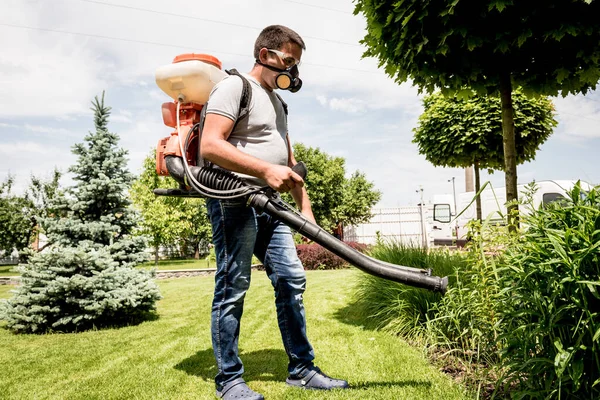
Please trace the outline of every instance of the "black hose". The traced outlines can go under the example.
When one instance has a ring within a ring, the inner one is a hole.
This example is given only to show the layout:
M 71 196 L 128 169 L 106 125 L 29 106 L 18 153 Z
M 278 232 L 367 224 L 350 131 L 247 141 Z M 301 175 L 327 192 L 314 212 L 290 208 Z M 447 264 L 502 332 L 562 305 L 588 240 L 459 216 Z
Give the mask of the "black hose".
M 185 170 L 183 164 L 182 158 L 177 156 L 165 156 L 165 164 L 170 176 L 176 181 L 181 184 L 185 185 Z
M 282 207 L 263 194 L 253 194 L 250 198 L 250 205 L 259 211 L 263 211 L 281 221 L 301 234 L 317 243 L 346 261 L 367 273 L 382 278 L 416 287 L 427 289 L 436 292 L 445 293 L 448 285 L 448 277 L 431 276 L 431 271 L 395 265 L 371 258 L 357 251 L 339 240 L 302 216 L 292 212 Z
M 431 270 L 424 270 L 391 264 L 367 256 L 355 250 L 322 229 L 299 214 L 282 205 L 286 203 L 274 201 L 264 193 L 266 188 L 252 187 L 247 185 L 238 177 L 230 172 L 221 169 L 191 166 L 184 165 L 184 161 L 181 157 L 167 156 L 165 160 L 169 174 L 182 184 L 189 183 L 195 191 L 190 192 L 174 189 L 155 189 L 154 194 L 184 197 L 206 197 L 228 199 L 243 196 L 249 196 L 249 204 L 259 212 L 264 212 L 280 220 L 287 225 L 363 271 L 378 277 L 416 287 L 427 289 L 436 292 L 445 293 L 448 283 L 448 277 L 431 276 Z M 305 172 L 300 169 L 305 168 L 302 163 L 295 167 L 298 172 Z

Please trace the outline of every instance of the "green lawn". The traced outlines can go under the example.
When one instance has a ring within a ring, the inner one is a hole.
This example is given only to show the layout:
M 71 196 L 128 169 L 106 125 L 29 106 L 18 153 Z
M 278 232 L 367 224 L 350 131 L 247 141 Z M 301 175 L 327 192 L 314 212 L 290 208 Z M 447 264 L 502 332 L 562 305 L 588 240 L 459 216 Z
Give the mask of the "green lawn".
M 0 328 L 0 398 L 12 399 L 214 399 L 213 378 L 216 372 L 210 341 L 210 314 L 213 276 L 192 278 L 163 280 L 159 282 L 164 299 L 158 305 L 159 318 L 136 326 L 75 334 L 29 335 L 14 335 Z M 316 352 L 316 363 L 329 375 L 347 378 L 353 388 L 345 391 L 323 392 L 306 391 L 285 386 L 287 358 L 283 350 L 276 322 L 272 290 L 264 272 L 253 272 L 253 283 L 247 297 L 240 341 L 241 354 L 246 370 L 245 378 L 252 388 L 264 394 L 267 399 L 466 399 L 463 390 L 425 361 L 419 349 L 410 347 L 402 340 L 384 333 L 365 330 L 358 319 L 347 306 L 354 279 L 360 272 L 354 270 L 308 271 L 308 288 L 305 298 L 308 320 L 308 332 Z M 0 287 L 0 297 L 8 297 L 11 287 Z
M 17 276 L 21 274 L 15 270 L 16 266 L 17 265 L 2 265 L 4 266 L 0 266 L 0 277 L 3 276 Z
M 174 270 L 197 269 L 215 268 L 217 264 L 213 261 L 209 261 L 205 259 L 200 260 L 188 259 L 182 260 L 160 260 L 158 267 L 155 267 L 154 262 L 148 262 L 140 265 L 140 268 L 155 268 L 158 270 Z M 17 276 L 21 274 L 15 270 L 16 266 L 9 265 L 5 266 L 0 266 L 0 277 L 5 276 Z
M 158 270 L 176 270 L 193 269 L 197 269 L 216 268 L 216 264 L 214 261 L 210 261 L 206 259 L 197 260 L 193 259 L 184 259 L 180 260 L 159 260 L 158 266 L 155 266 L 154 261 L 146 262 L 139 267 L 146 268 L 155 268 Z

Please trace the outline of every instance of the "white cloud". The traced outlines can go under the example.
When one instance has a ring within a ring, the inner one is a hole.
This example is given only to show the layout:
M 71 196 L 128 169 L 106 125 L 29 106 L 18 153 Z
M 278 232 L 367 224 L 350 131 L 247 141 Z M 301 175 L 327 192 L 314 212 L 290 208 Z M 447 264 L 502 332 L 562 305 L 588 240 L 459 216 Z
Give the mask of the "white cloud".
M 319 103 L 335 111 L 342 111 L 348 113 L 362 113 L 366 112 L 368 108 L 368 104 L 362 100 L 357 98 L 334 98 L 328 99 L 324 96 L 316 96 Z
M 132 112 L 127 110 L 122 110 L 121 108 L 116 115 L 112 114 L 110 118 L 111 121 L 115 122 L 132 123 Z
M 27 124 L 27 123 L 23 125 L 23 128 L 29 131 L 39 133 L 43 133 L 55 135 L 72 135 L 74 134 L 70 131 L 66 129 L 62 128 L 52 128 L 45 126 L 39 125 L 35 125 Z
M 15 143 L 0 143 L 0 154 L 7 155 L 15 155 L 20 154 L 23 156 L 27 154 L 33 155 L 46 154 L 49 150 L 47 147 L 35 142 L 17 142 Z
M 556 107 L 559 124 L 557 131 L 563 140 L 575 140 L 579 141 L 592 138 L 600 138 L 600 99 L 594 92 L 585 96 L 568 96 L 565 98 L 560 97 L 552 99 Z

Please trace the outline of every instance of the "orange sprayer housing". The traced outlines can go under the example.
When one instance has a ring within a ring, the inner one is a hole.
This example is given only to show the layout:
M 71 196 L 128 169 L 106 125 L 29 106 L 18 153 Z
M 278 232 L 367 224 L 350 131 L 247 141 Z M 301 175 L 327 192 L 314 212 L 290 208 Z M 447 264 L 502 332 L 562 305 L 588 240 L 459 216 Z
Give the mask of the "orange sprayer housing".
M 179 143 L 180 138 L 177 129 L 177 106 L 176 102 L 168 102 L 162 104 L 161 111 L 165 125 L 175 129 L 169 137 L 162 138 L 158 142 L 156 150 L 156 171 L 159 176 L 169 176 L 169 172 L 166 167 L 165 156 L 182 156 Z M 203 105 L 196 102 L 185 102 L 185 97 L 180 105 L 179 116 L 180 127 L 183 140 L 187 141 L 187 149 L 185 157 L 189 165 L 196 165 L 199 151 L 199 138 L 197 133 L 193 133 L 190 138 L 188 135 L 191 128 L 200 121 L 200 115 Z M 216 57 L 204 54 L 186 53 L 175 57 L 172 64 L 183 63 L 187 61 L 196 62 L 202 62 L 210 65 L 210 68 L 221 70 L 222 64 Z M 161 89 L 165 90 L 164 86 L 168 76 L 172 85 L 166 93 L 174 97 L 173 90 L 178 88 L 179 80 L 178 75 L 170 75 L 164 72 L 166 67 L 162 67 L 161 78 Z M 173 73 L 177 74 L 181 71 L 187 72 L 187 69 L 180 69 Z M 214 85 L 215 81 L 210 84 L 204 86 L 208 87 Z M 157 84 L 159 80 L 157 73 Z M 189 82 L 190 76 L 186 78 Z

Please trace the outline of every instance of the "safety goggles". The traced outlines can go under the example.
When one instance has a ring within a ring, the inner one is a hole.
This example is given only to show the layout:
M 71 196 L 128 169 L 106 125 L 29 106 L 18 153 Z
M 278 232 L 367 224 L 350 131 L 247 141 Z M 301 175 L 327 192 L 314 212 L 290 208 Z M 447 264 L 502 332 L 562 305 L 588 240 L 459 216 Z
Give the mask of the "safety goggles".
M 278 55 L 285 65 L 287 70 L 288 69 L 296 65 L 300 66 L 301 62 L 300 60 L 296 60 L 294 57 L 289 54 L 282 52 L 278 50 L 271 49 L 267 49 L 268 51 Z

